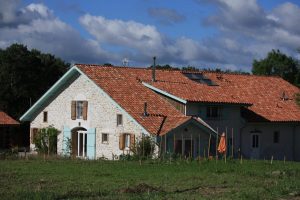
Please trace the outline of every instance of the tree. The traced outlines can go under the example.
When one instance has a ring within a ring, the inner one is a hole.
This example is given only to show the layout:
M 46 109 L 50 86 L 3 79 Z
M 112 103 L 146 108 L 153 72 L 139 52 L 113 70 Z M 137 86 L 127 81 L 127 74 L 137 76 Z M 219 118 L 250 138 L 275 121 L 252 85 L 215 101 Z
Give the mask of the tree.
M 252 73 L 258 75 L 277 75 L 281 77 L 285 80 L 293 84 L 298 85 L 299 85 L 300 81 L 300 74 L 298 66 L 299 65 L 298 61 L 282 53 L 278 50 L 271 50 L 273 51 L 269 52 L 266 58 L 259 60 L 254 60 L 253 63 Z
M 18 119 L 39 97 L 44 93 L 66 72 L 70 65 L 50 54 L 44 54 L 37 50 L 28 50 L 26 46 L 19 44 L 14 44 L 4 50 L 0 49 L 0 109 L 1 109 L 7 112 L 13 117 Z

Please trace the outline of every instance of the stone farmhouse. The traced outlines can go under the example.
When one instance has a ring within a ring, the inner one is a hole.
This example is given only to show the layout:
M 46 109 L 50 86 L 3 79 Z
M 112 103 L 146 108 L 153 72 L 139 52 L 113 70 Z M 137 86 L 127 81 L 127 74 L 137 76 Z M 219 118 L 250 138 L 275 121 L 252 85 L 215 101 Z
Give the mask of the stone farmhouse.
M 112 159 L 122 154 L 128 154 L 136 141 L 147 135 L 152 136 L 157 143 L 157 149 L 163 152 L 175 153 L 193 157 L 215 155 L 218 137 L 223 132 L 227 134 L 228 154 L 236 157 L 241 155 L 246 158 L 260 159 L 274 157 L 274 159 L 300 160 L 300 109 L 295 101 L 295 94 L 300 92 L 298 88 L 278 77 L 274 77 L 206 72 L 189 72 L 138 68 L 76 64 L 31 107 L 19 120 L 24 121 L 30 121 L 30 133 L 31 141 L 38 129 L 52 125 L 60 130 L 57 147 L 59 154 L 64 154 L 67 147 L 67 140 L 71 141 L 72 150 L 71 155 L 95 159 L 102 157 Z M 34 146 L 31 142 L 31 147 L 34 151 Z

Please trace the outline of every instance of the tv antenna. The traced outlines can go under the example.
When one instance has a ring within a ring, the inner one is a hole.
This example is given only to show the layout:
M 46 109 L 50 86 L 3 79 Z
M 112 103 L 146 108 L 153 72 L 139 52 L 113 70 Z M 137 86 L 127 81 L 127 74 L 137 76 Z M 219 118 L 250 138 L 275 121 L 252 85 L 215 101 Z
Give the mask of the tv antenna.
M 122 61 L 122 63 L 124 67 L 129 65 L 129 60 L 126 58 L 125 57 Z

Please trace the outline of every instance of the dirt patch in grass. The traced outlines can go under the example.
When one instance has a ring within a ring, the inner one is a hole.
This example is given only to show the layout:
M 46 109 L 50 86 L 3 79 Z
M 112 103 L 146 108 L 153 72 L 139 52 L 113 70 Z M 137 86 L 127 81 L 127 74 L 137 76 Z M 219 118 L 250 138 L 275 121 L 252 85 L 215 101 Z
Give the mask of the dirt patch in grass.
M 137 185 L 132 187 L 124 188 L 119 191 L 121 193 L 131 193 L 136 194 L 147 193 L 160 192 L 164 192 L 164 191 L 157 187 L 152 186 L 145 183 L 141 183 Z
M 173 192 L 176 193 L 198 193 L 204 196 L 217 195 L 223 194 L 224 193 L 228 191 L 228 187 L 226 186 L 195 186 L 197 187 L 187 188 L 182 190 L 178 190 L 178 189 Z

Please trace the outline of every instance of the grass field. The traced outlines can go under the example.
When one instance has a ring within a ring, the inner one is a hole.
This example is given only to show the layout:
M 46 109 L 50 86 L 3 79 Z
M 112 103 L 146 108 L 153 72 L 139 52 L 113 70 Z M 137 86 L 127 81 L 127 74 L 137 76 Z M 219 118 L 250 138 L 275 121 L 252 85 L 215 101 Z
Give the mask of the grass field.
M 65 160 L 53 159 L 44 161 L 41 159 L 33 159 L 29 160 L 0 160 L 0 199 L 257 199 L 300 199 L 300 163 L 276 161 L 271 165 L 269 161 L 243 161 L 243 165 L 236 161 L 228 161 L 226 165 L 223 161 L 201 161 L 200 163 L 196 161 L 190 162 L 168 162 L 160 163 L 152 161 L 143 162 L 141 166 L 139 162 L 131 161 L 97 161 Z

